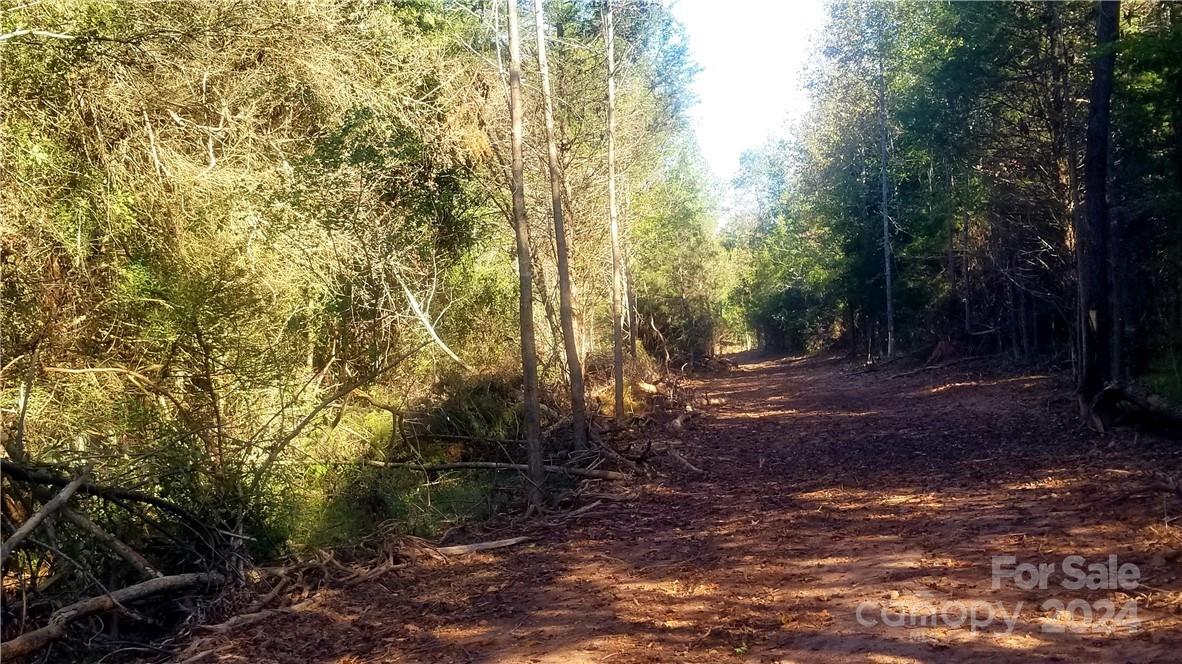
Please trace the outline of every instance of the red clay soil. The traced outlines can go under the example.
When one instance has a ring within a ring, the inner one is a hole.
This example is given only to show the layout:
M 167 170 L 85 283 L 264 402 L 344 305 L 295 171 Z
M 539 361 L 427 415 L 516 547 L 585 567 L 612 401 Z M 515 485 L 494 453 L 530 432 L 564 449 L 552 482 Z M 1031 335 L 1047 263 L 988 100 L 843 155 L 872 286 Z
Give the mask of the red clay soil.
M 254 663 L 467 662 L 627 663 L 666 662 L 1182 662 L 1182 518 L 1182 503 L 1152 488 L 1145 471 L 1182 469 L 1177 444 L 1128 431 L 1101 437 L 1080 427 L 1065 385 L 1056 376 L 1020 375 L 970 363 L 893 379 L 888 371 L 858 374 L 836 359 L 747 359 L 735 372 L 697 382 L 698 389 L 723 398 L 684 435 L 683 455 L 707 473 L 698 477 L 679 469 L 631 489 L 637 498 L 602 505 L 558 524 L 519 525 L 511 532 L 482 533 L 477 540 L 533 533 L 539 540 L 527 545 L 416 565 L 352 588 L 323 590 L 300 610 L 240 629 L 201 661 Z M 994 589 L 991 557 L 1007 555 L 1020 562 L 1059 564 L 1070 554 L 1106 564 L 1109 555 L 1139 568 L 1137 588 L 1068 590 L 1058 566 L 1044 589 L 1023 590 L 1007 577 Z M 954 624 L 962 609 L 976 614 L 979 624 Z M 945 622 L 922 624 L 934 611 L 944 610 Z

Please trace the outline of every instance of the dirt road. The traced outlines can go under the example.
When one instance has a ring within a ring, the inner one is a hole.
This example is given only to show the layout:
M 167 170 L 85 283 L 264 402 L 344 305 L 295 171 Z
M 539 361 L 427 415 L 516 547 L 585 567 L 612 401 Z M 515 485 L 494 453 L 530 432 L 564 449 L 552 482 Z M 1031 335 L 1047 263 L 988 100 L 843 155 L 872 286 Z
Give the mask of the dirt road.
M 684 454 L 707 474 L 674 473 L 649 481 L 634 499 L 608 503 L 552 527 L 533 526 L 537 543 L 404 569 L 354 588 L 324 591 L 302 610 L 242 629 L 207 662 L 360 662 L 733 662 L 1180 661 L 1182 650 L 1182 520 L 1168 521 L 1182 506 L 1151 490 L 1138 473 L 1148 467 L 1182 468 L 1176 445 L 1127 432 L 1103 438 L 1080 428 L 1056 378 L 964 365 L 892 379 L 887 372 L 856 374 L 835 359 L 749 360 L 728 375 L 701 381 L 698 388 L 724 400 L 685 435 Z M 1061 565 L 1072 554 L 1089 563 L 1135 565 L 1136 588 L 1068 589 L 1072 577 Z M 1024 562 L 1051 564 L 1045 589 L 999 575 L 994 588 L 993 567 L 1005 572 Z

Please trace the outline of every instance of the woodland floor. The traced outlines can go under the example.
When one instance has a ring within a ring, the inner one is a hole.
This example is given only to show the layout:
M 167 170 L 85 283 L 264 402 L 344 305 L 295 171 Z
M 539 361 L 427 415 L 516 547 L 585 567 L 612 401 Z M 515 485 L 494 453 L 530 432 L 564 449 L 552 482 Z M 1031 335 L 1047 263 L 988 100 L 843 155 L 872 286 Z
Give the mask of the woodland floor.
M 1102 437 L 1081 428 L 1060 378 L 965 364 L 893 379 L 889 370 L 859 374 L 835 358 L 783 359 L 740 357 L 740 369 L 698 382 L 697 389 L 725 399 L 684 435 L 683 455 L 707 472 L 701 478 L 675 471 L 631 489 L 636 498 L 602 505 L 555 525 L 517 525 L 503 532 L 468 533 L 471 541 L 533 533 L 539 540 L 516 547 L 416 565 L 352 588 L 321 591 L 304 609 L 240 629 L 209 661 L 262 663 L 457 662 L 879 662 L 1178 661 L 1182 650 L 1182 520 L 1170 521 L 1182 505 L 1150 489 L 1142 471 L 1182 469 L 1179 445 L 1128 430 Z M 1112 553 L 1140 567 L 1142 587 L 1130 592 L 1064 590 L 1052 576 L 1048 590 L 991 589 L 991 556 L 1009 554 L 1021 561 L 1057 563 L 1071 553 L 1102 562 Z M 950 602 L 1004 604 L 1004 613 L 1018 618 L 1011 634 L 1000 618 L 988 628 L 888 627 L 880 618 Z M 1139 629 L 1072 633 L 1064 615 L 1041 605 L 1055 599 L 1138 599 Z M 872 603 L 863 614 L 879 624 L 860 625 L 855 613 L 862 602 Z

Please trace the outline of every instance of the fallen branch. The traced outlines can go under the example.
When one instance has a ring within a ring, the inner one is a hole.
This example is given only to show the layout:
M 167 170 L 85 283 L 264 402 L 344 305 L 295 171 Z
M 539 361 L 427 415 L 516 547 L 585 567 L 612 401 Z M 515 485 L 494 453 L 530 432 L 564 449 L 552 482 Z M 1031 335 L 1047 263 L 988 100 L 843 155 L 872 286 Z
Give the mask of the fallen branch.
M 655 395 L 659 393 L 659 389 L 656 385 L 643 381 L 635 381 L 633 385 L 634 390 L 638 392 L 651 395 Z
M 588 493 L 580 494 L 585 497 L 595 498 L 597 503 L 601 501 L 616 502 L 626 502 L 635 500 L 639 497 L 640 493 L 620 494 L 608 494 L 604 493 L 588 492 Z
M 402 468 L 427 472 L 434 472 L 450 470 L 471 469 L 504 470 L 528 471 L 528 466 L 524 464 L 489 462 L 459 462 L 428 465 L 406 462 L 385 462 L 370 460 L 363 460 L 368 465 L 379 467 Z M 546 472 L 574 476 L 617 481 L 627 480 L 628 476 L 621 472 L 547 465 L 543 467 Z
M 255 602 L 247 609 L 246 613 L 253 613 L 265 609 L 288 588 L 291 583 L 290 579 L 286 577 L 282 577 L 267 594 Z
M 0 644 L 0 658 L 6 661 L 36 651 L 64 634 L 69 623 L 84 617 L 112 609 L 122 604 L 160 593 L 179 590 L 201 585 L 221 585 L 226 583 L 226 577 L 217 573 L 191 573 L 152 579 L 105 594 L 89 598 L 59 609 L 52 614 L 47 625 Z
M 668 455 L 681 466 L 696 474 L 705 474 L 705 471 L 695 466 L 678 453 L 674 448 L 670 447 L 667 450 Z
M 347 585 L 351 586 L 360 584 L 381 576 L 389 572 L 407 567 L 410 563 L 406 562 L 395 564 L 392 559 L 384 563 L 359 574 L 355 577 L 347 581 Z
M 33 532 L 46 518 L 65 505 L 72 495 L 83 486 L 91 466 L 87 466 L 77 478 L 71 481 L 39 510 L 32 515 L 7 539 L 0 546 L 0 566 L 4 563 L 19 544 Z
M 627 458 L 610 447 L 597 432 L 594 427 L 589 427 L 589 438 L 606 456 L 630 471 L 639 474 L 641 470 L 638 464 Z
M 449 556 L 462 555 L 470 553 L 495 549 L 511 546 L 535 539 L 528 536 L 522 536 L 513 538 L 462 545 L 442 547 L 433 547 L 436 552 Z
M 297 612 L 309 606 L 314 602 L 316 598 L 311 598 L 291 606 L 272 609 L 259 610 L 234 616 L 219 624 L 200 626 L 194 630 L 201 633 L 219 634 L 224 635 L 238 628 L 257 623 L 275 615 Z
M 129 564 L 139 572 L 142 577 L 150 579 L 164 576 L 152 566 L 142 555 L 83 515 L 65 506 L 62 510 L 62 515 L 73 524 L 89 533 L 110 550 Z
M 913 370 L 903 372 L 891 375 L 888 379 L 895 379 L 909 376 L 931 370 L 939 369 L 970 361 L 988 358 L 991 355 L 978 355 L 959 358 L 934 365 L 926 365 Z
M 590 503 L 561 516 L 560 520 L 567 520 L 581 516 L 589 512 L 602 505 L 603 500 L 597 500 L 591 503 Z
M 1164 398 L 1151 392 L 1139 385 L 1118 383 L 1107 385 L 1093 400 L 1090 408 L 1096 413 L 1102 402 L 1115 403 L 1122 401 L 1126 402 L 1145 414 L 1176 425 L 1182 424 L 1182 409 L 1171 404 Z

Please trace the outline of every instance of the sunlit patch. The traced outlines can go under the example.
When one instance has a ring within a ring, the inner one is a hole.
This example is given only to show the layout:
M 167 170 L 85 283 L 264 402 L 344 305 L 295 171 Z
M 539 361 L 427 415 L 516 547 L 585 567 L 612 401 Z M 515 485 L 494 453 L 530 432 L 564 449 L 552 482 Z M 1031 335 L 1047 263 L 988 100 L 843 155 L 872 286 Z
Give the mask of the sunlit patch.
M 1083 478 L 1066 478 L 1047 475 L 1046 477 L 1025 482 L 1012 484 L 1005 487 L 1011 490 L 1064 490 L 1086 486 L 1089 482 Z
M 820 410 L 777 409 L 777 410 L 764 409 L 760 411 L 719 414 L 715 414 L 715 418 L 719 420 L 765 420 L 779 423 L 782 418 L 793 417 L 844 418 L 867 417 L 881 415 L 880 411 L 842 411 Z
M 993 380 L 971 381 L 949 383 L 920 391 L 919 394 L 938 394 L 955 389 L 975 387 L 991 387 L 1016 383 L 1023 389 L 1031 389 L 1039 386 L 1040 381 L 1048 380 L 1051 376 L 1043 375 L 1030 375 Z

